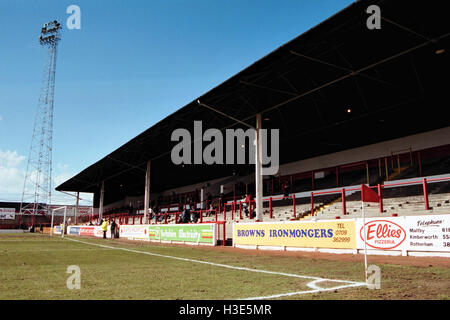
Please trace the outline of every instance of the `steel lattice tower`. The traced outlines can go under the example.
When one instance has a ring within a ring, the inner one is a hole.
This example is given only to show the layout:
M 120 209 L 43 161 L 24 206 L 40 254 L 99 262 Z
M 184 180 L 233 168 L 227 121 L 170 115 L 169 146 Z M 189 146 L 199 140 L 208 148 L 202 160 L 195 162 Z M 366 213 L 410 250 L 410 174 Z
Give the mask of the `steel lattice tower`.
M 52 145 L 53 123 L 54 93 L 57 50 L 57 46 L 60 39 L 61 24 L 55 21 L 44 24 L 39 39 L 40 44 L 48 49 L 46 62 L 44 67 L 42 85 L 41 91 L 36 112 L 31 144 L 29 154 L 21 202 L 20 212 L 23 214 L 32 214 L 32 224 L 34 225 L 34 218 L 35 214 L 48 214 L 51 201 L 52 171 Z

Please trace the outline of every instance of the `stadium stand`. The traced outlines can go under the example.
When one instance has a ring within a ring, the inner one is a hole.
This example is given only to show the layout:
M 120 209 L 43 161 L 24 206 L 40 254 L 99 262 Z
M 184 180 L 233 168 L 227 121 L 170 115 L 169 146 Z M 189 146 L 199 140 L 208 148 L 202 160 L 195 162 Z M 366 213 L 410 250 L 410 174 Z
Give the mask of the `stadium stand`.
M 383 199 L 383 212 L 379 211 L 378 205 L 367 204 L 366 209 L 367 216 L 385 216 L 423 214 L 425 208 L 422 182 L 417 180 L 423 179 L 419 174 L 431 174 L 427 179 L 436 179 L 450 173 L 450 145 L 420 151 L 422 157 L 419 164 L 417 158 L 411 164 L 411 154 L 407 152 L 393 156 L 387 161 L 369 160 L 365 162 L 344 164 L 338 167 L 320 169 L 315 172 L 327 172 L 323 178 L 317 178 L 312 181 L 313 172 L 301 172 L 284 177 L 271 177 L 265 180 L 266 191 L 282 191 L 282 182 L 291 181 L 289 196 L 277 195 L 265 195 L 264 208 L 264 219 L 276 221 L 284 221 L 309 218 L 322 219 L 333 219 L 343 216 L 342 188 L 352 189 L 368 182 L 373 186 L 386 183 L 395 187 L 384 186 L 382 193 Z M 254 190 L 254 185 L 250 184 L 244 189 L 242 183 L 237 182 L 235 189 L 238 196 L 232 192 L 221 196 L 217 194 L 209 200 L 205 200 L 204 208 L 214 207 L 214 211 L 202 210 L 202 222 L 215 221 L 255 221 L 245 215 L 239 207 L 239 203 L 245 193 L 245 189 Z M 200 222 L 200 210 L 201 206 L 198 195 L 199 189 L 178 194 L 160 195 L 153 208 L 157 208 L 159 214 L 151 219 L 149 223 L 177 223 L 184 208 L 192 203 Z M 429 213 L 449 212 L 450 206 L 450 182 L 445 180 L 440 182 L 428 184 L 428 190 Z M 110 208 L 105 211 L 104 215 L 106 219 L 113 218 L 120 223 L 143 224 L 143 206 L 134 207 L 130 205 L 117 208 Z M 361 213 L 361 195 L 359 191 L 347 191 L 345 198 L 346 213 L 344 217 L 359 217 Z M 378 168 L 378 164 L 383 162 L 388 163 L 387 172 Z M 395 185 L 409 182 L 417 181 L 415 185 Z M 225 213 L 223 207 L 223 201 L 227 202 Z M 295 194 L 295 212 L 292 198 Z M 315 194 L 311 205 L 311 192 Z M 99 218 L 94 215 L 94 220 Z
M 385 216 L 440 212 L 448 212 L 449 179 L 433 180 L 450 175 L 450 154 L 448 117 L 441 101 L 447 101 L 447 83 L 440 80 L 449 68 L 447 19 L 445 12 L 414 3 L 405 6 L 397 1 L 374 1 L 383 5 L 383 13 L 392 18 L 395 23 L 386 20 L 381 30 L 369 31 L 366 25 L 366 9 L 373 1 L 360 0 L 282 46 L 165 118 L 56 188 L 60 191 L 90 192 L 94 194 L 95 221 L 101 208 L 105 218 L 112 217 L 122 223 L 142 223 L 144 194 L 148 195 L 157 214 L 151 223 L 175 223 L 187 204 L 193 203 L 201 221 L 256 221 L 242 214 L 241 200 L 246 192 L 255 195 L 255 165 L 176 165 L 170 157 L 173 146 L 170 134 L 182 127 L 191 132 L 194 121 L 202 121 L 203 130 L 222 128 L 241 128 L 241 123 L 220 115 L 234 115 L 239 119 L 253 123 L 263 116 L 263 128 L 280 130 L 280 175 L 265 177 L 263 184 L 263 202 L 264 220 L 318 219 L 360 216 L 361 195 L 358 189 L 363 183 L 381 192 L 383 208 L 375 203 L 367 204 L 367 215 Z M 213 215 L 199 211 L 198 189 L 204 187 L 210 194 L 200 208 L 213 207 Z M 214 107 L 208 109 L 200 106 L 199 100 Z M 151 183 L 147 184 L 146 175 L 151 176 Z

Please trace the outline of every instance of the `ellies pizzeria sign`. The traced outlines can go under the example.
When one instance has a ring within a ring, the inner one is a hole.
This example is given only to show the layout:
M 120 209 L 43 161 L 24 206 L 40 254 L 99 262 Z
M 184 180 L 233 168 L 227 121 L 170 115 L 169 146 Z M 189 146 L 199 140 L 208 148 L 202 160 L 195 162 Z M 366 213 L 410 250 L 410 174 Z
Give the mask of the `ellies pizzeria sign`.
M 385 220 L 373 220 L 365 224 L 366 238 L 367 245 L 373 248 L 378 249 L 393 249 L 401 245 L 406 238 L 406 231 L 398 224 L 391 221 Z M 360 230 L 360 236 L 362 241 L 364 241 L 364 225 Z

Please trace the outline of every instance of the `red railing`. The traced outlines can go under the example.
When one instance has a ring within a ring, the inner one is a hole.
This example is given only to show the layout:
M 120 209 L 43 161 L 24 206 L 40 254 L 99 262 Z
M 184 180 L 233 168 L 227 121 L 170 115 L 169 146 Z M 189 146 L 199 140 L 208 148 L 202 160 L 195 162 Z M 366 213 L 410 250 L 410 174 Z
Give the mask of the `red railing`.
M 190 212 L 198 215 L 198 223 L 204 223 L 205 214 L 209 215 L 213 214 L 214 218 L 212 222 L 219 222 L 219 214 L 223 212 L 223 221 L 226 221 L 227 214 L 228 210 L 231 214 L 232 221 L 238 213 L 239 219 L 243 219 L 243 207 L 244 199 L 229 202 L 221 201 L 221 199 L 205 200 L 206 204 L 214 202 L 219 204 L 218 209 L 209 209 L 191 210 Z M 428 183 L 450 181 L 450 177 L 443 177 L 441 178 L 425 178 L 401 182 L 380 184 L 368 187 L 376 190 L 379 196 L 379 212 L 383 213 L 383 189 L 397 187 L 421 184 L 423 189 L 424 205 L 425 210 L 430 210 L 428 195 Z M 310 211 L 313 216 L 315 211 L 314 204 L 315 204 L 314 197 L 335 194 L 340 194 L 342 203 L 342 214 L 346 215 L 346 192 L 360 191 L 360 187 L 334 188 L 333 190 L 321 191 L 310 191 Z M 291 200 L 291 204 L 293 208 L 292 220 L 297 219 L 296 204 L 296 194 L 286 196 L 273 196 L 262 198 L 263 202 L 268 202 L 269 212 L 270 218 L 273 218 L 273 209 L 275 201 L 287 200 Z M 117 213 L 103 216 L 107 219 L 109 218 L 118 219 L 120 224 L 134 224 L 138 221 L 142 224 L 144 214 L 136 215 L 131 215 L 127 213 Z M 157 213 L 154 218 L 150 220 L 150 224 L 158 224 L 158 218 L 162 216 L 165 218 L 160 222 L 166 224 L 170 216 L 175 216 L 175 223 L 178 223 L 179 217 L 182 213 L 181 211 L 172 212 Z M 249 218 L 253 220 L 252 209 L 255 204 L 255 200 L 251 200 L 249 204 Z M 93 216 L 93 220 L 98 219 L 98 215 Z M 166 208 L 175 207 L 172 204 Z M 194 206 L 196 208 L 197 202 Z
M 422 184 L 425 210 L 430 210 L 428 195 L 428 184 L 435 182 L 450 181 L 450 177 L 444 177 L 442 178 L 423 178 L 419 180 L 415 180 L 402 182 L 379 184 L 375 186 L 369 186 L 369 188 L 376 189 L 379 196 L 379 209 L 380 213 L 383 213 L 383 194 L 382 189 L 387 188 Z M 362 189 L 359 187 L 341 188 L 335 188 L 334 190 L 320 191 L 311 191 L 310 194 L 311 214 L 314 215 L 315 208 L 314 207 L 314 196 L 328 195 L 335 194 L 340 194 L 342 199 L 342 209 L 343 215 L 346 215 L 346 192 L 360 191 Z M 272 196 L 262 199 L 264 202 L 269 202 L 269 215 L 272 220 L 273 216 L 273 202 L 282 200 L 291 199 L 292 203 L 291 204 L 293 208 L 293 215 L 291 220 L 295 220 L 297 218 L 296 205 L 296 196 L 295 194 L 287 196 L 280 196 L 276 197 Z M 230 205 L 231 209 L 232 218 L 234 221 L 234 214 L 236 210 L 235 208 L 239 206 L 239 218 L 242 219 L 242 204 L 246 200 L 239 200 L 235 202 L 228 202 L 225 207 Z M 224 221 L 225 217 L 226 211 L 224 211 Z M 251 200 L 252 205 L 255 200 Z M 251 213 L 252 209 L 248 209 Z M 250 215 L 250 219 L 252 219 L 252 215 Z
M 369 188 L 377 189 L 377 192 L 379 196 L 379 210 L 381 214 L 384 210 L 383 209 L 383 194 L 382 189 L 387 188 L 405 186 L 415 185 L 422 184 L 423 190 L 424 204 L 425 210 L 430 210 L 429 202 L 428 197 L 428 183 L 447 181 L 450 181 L 450 177 L 444 177 L 442 178 L 423 178 L 419 180 L 408 181 L 402 182 L 392 183 L 378 184 L 375 186 L 369 186 Z M 311 211 L 312 215 L 314 214 L 313 201 L 313 196 L 316 195 L 316 196 L 320 195 L 341 193 L 343 212 L 344 216 L 346 213 L 346 207 L 345 192 L 360 191 L 360 187 L 354 187 L 352 188 L 342 188 L 340 191 L 338 190 L 311 192 Z
M 355 168 L 365 168 L 366 171 L 370 168 L 378 167 L 380 177 L 384 175 L 385 170 L 386 179 L 391 171 L 396 166 L 400 169 L 400 160 L 418 164 L 418 174 L 422 177 L 422 160 L 437 157 L 441 157 L 450 155 L 450 145 L 442 146 L 419 150 L 413 152 L 411 148 L 397 151 L 402 152 L 366 160 L 304 172 L 299 172 L 267 179 L 264 179 L 264 184 L 271 187 L 272 193 L 274 193 L 274 183 L 278 184 L 277 189 L 281 191 L 281 186 L 283 182 L 290 181 L 289 190 L 292 195 L 293 181 L 311 179 L 311 212 L 314 212 L 314 196 L 324 194 L 320 191 L 314 191 L 316 186 L 314 176 L 315 172 L 328 172 L 336 174 L 336 188 L 338 188 L 341 181 L 339 174 L 348 171 L 354 171 Z M 209 204 L 214 204 L 217 211 L 225 215 L 230 206 L 227 200 L 232 200 L 231 209 L 232 218 L 239 208 L 239 218 L 242 219 L 242 212 L 241 201 L 236 199 L 236 183 L 234 186 L 234 195 L 226 198 L 218 198 L 214 200 L 207 200 L 195 202 L 195 209 L 198 203 L 206 204 L 201 208 L 209 208 Z M 170 208 L 177 207 L 177 211 L 185 207 L 180 202 L 189 198 L 190 200 L 199 198 L 199 190 L 193 190 L 185 193 L 163 196 L 159 197 L 159 203 L 172 201 L 176 199 L 177 203 L 174 203 L 158 206 L 159 210 L 166 207 L 169 212 Z M 269 202 L 269 210 L 271 218 L 273 217 L 273 201 L 289 198 L 287 197 L 269 197 L 262 200 Z M 427 183 L 423 183 L 424 201 L 426 209 L 429 211 Z M 296 218 L 295 195 L 290 196 L 294 210 L 293 218 Z M 381 195 L 381 189 L 388 186 L 387 183 L 378 190 Z M 344 190 L 344 196 L 346 191 L 352 191 L 352 188 Z M 118 208 L 114 208 L 109 211 L 122 210 Z M 343 192 L 343 188 L 334 193 Z M 144 206 L 139 206 L 138 209 L 142 210 Z M 432 182 L 437 179 L 432 179 L 427 182 Z M 382 207 L 382 198 L 380 201 L 380 207 Z M 405 182 L 405 184 L 410 184 L 413 182 Z M 440 180 L 446 180 L 446 178 L 441 178 Z M 388 184 L 391 186 L 397 185 L 395 184 Z M 104 216 L 109 214 L 104 212 Z M 404 183 L 398 183 L 399 186 Z M 394 164 L 396 159 L 397 165 Z
M 195 210 L 191 210 L 190 213 L 198 214 L 198 219 L 196 223 L 215 223 L 222 226 L 223 230 L 223 245 L 226 245 L 226 217 L 227 211 L 231 211 L 231 217 L 233 221 L 237 213 L 240 219 L 243 219 L 243 204 L 246 200 L 242 199 L 237 201 L 225 202 L 219 201 L 219 209 Z M 376 190 L 379 196 L 379 208 L 381 214 L 383 211 L 383 189 L 415 185 L 422 185 L 425 210 L 430 210 L 428 195 L 428 184 L 438 182 L 450 181 L 450 177 L 444 177 L 440 178 L 425 178 L 401 182 L 380 184 L 368 187 Z M 314 215 L 314 197 L 335 194 L 340 194 L 342 203 L 342 213 L 346 216 L 346 192 L 356 192 L 362 189 L 359 187 L 336 188 L 332 190 L 320 191 L 311 191 L 310 194 L 311 215 Z M 293 207 L 293 215 L 291 220 L 297 219 L 296 204 L 296 194 L 286 196 L 273 196 L 262 198 L 263 202 L 268 202 L 270 218 L 273 218 L 273 211 L 274 201 L 290 200 Z M 114 213 L 116 214 L 104 215 L 105 220 L 111 218 L 115 220 L 118 219 L 120 224 L 135 224 L 138 220 L 140 224 L 145 223 L 143 214 L 135 215 L 131 215 L 128 213 Z M 174 216 L 176 225 L 179 223 L 179 216 L 183 213 L 180 211 L 173 212 L 167 211 L 167 212 L 155 214 L 153 218 L 148 222 L 151 224 L 158 224 L 159 217 L 163 216 L 163 220 L 159 222 L 166 225 L 170 216 Z M 249 218 L 253 220 L 252 212 L 252 208 L 255 204 L 255 200 L 248 200 Z M 98 215 L 91 215 L 92 221 L 98 222 Z M 212 221 L 203 221 L 207 217 L 211 217 L 212 214 L 214 217 Z M 219 213 L 223 213 L 223 220 L 219 220 Z M 336 218 L 341 218 L 337 215 Z

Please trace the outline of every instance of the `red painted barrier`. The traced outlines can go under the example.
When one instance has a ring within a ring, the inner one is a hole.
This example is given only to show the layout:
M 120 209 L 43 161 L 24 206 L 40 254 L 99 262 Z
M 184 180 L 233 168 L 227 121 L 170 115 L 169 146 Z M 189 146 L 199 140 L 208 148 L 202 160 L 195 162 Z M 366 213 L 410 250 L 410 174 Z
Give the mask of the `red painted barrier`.
M 423 190 L 425 206 L 425 210 L 429 210 L 430 209 L 429 206 L 428 194 L 427 185 L 427 179 L 425 178 L 423 178 L 422 182 L 423 186 Z
M 345 215 L 347 214 L 346 207 L 346 197 L 345 188 L 343 188 L 341 193 L 342 201 L 342 214 Z
M 271 220 L 273 217 L 273 212 L 272 201 L 272 197 L 270 197 L 269 200 L 269 213 Z
M 380 184 L 377 185 L 377 186 L 379 198 L 379 212 L 382 213 L 383 213 L 383 204 L 382 193 L 382 189 Z
M 292 195 L 292 199 L 293 211 L 293 218 L 296 219 L 296 208 L 295 199 L 295 195 Z
M 375 186 L 369 186 L 369 188 L 376 188 L 379 196 L 379 209 L 381 214 L 383 211 L 383 188 L 396 187 L 422 184 L 425 210 L 431 210 L 428 197 L 428 183 L 450 181 L 449 177 L 442 178 L 426 178 L 403 182 L 379 184 Z M 234 212 L 238 212 L 236 205 L 239 205 L 239 219 L 243 219 L 242 210 L 242 200 L 233 201 L 229 203 L 223 202 L 219 199 L 219 210 L 196 210 L 200 215 L 200 222 L 204 223 L 204 214 L 207 213 L 214 212 L 215 216 L 215 222 L 218 222 L 218 215 L 221 211 L 223 206 L 224 222 L 226 219 L 227 204 L 231 206 L 232 218 L 234 221 Z M 346 207 L 345 192 L 360 191 L 360 186 L 352 188 L 344 188 L 327 191 L 311 191 L 310 195 L 311 213 L 314 216 L 314 196 L 337 194 L 341 193 L 342 199 L 342 204 L 343 208 L 342 213 L 346 215 Z M 297 218 L 296 205 L 296 199 L 294 194 L 288 197 L 280 196 L 276 197 L 272 196 L 261 199 L 264 201 L 268 201 L 269 213 L 270 218 L 273 219 L 273 213 L 274 201 L 284 200 L 282 199 L 292 198 L 293 214 L 293 218 Z M 143 220 L 143 216 L 139 215 L 129 215 L 128 212 L 108 215 L 114 219 L 118 218 L 119 224 L 127 224 L 130 218 L 132 218 L 134 224 L 138 216 L 142 225 Z M 181 213 L 182 212 L 179 211 L 175 212 L 170 212 L 155 215 L 155 224 L 158 223 L 157 218 L 162 215 L 164 215 L 164 221 L 161 223 L 167 223 L 168 219 L 171 215 L 175 215 L 175 223 L 178 223 L 178 218 Z M 253 199 L 249 204 L 249 212 L 251 213 L 255 202 Z M 98 215 L 92 214 L 90 221 L 95 221 L 98 219 Z M 173 204 L 167 206 L 168 208 L 178 206 Z M 249 219 L 254 219 L 251 215 Z M 104 218 L 108 218 L 106 214 Z

